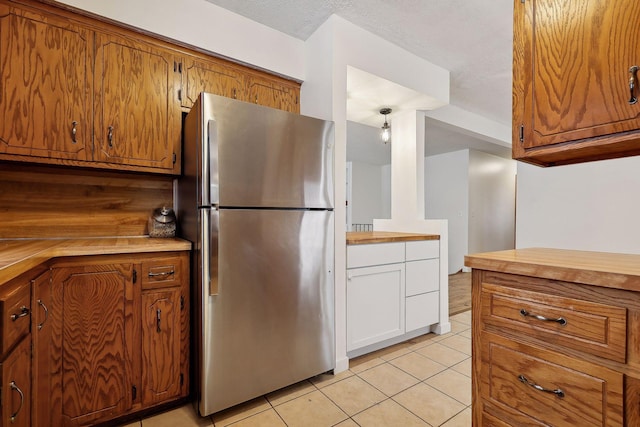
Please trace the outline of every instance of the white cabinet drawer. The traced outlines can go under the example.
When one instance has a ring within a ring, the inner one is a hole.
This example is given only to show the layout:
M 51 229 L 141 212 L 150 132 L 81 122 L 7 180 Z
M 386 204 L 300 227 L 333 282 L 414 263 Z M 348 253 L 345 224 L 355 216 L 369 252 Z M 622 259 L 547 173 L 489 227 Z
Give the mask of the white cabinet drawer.
M 422 294 L 406 298 L 406 311 L 405 332 L 408 332 L 438 323 L 439 319 L 439 292 L 429 292 L 431 293 Z
M 439 288 L 439 259 L 431 259 L 406 262 L 406 295 L 407 297 L 433 291 L 437 291 Z
M 379 243 L 373 244 L 347 245 L 347 268 L 352 268 L 397 263 L 404 262 L 405 256 L 405 242 L 396 242 L 392 243 Z
M 439 240 L 426 240 L 422 241 L 414 241 L 406 242 L 406 260 L 408 261 L 424 259 L 439 258 Z

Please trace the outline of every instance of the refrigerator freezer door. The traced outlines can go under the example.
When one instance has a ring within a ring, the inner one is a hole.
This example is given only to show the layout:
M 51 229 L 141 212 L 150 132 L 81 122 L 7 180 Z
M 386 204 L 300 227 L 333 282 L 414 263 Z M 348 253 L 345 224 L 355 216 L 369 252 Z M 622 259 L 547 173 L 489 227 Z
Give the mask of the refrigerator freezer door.
M 208 123 L 207 134 L 209 163 L 208 168 L 211 204 L 238 207 L 298 207 L 328 209 L 333 208 L 333 157 L 334 127 L 332 122 L 325 121 L 209 94 L 202 94 L 200 99 L 204 116 Z
M 218 259 L 211 262 L 218 265 L 218 295 L 208 296 L 208 289 L 202 289 L 202 326 L 200 415 L 207 415 L 329 370 L 334 369 L 333 232 L 333 211 L 219 209 Z

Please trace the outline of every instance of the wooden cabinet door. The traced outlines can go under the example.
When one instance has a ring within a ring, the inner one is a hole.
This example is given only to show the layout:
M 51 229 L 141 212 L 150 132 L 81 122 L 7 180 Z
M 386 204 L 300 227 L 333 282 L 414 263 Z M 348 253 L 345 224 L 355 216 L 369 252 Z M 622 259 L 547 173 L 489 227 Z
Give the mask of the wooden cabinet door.
M 245 89 L 244 76 L 232 67 L 229 67 L 217 62 L 188 57 L 183 60 L 183 85 L 182 106 L 190 108 L 202 91 L 235 99 L 245 99 L 244 91 Z
M 51 304 L 50 279 L 50 272 L 48 271 L 39 276 L 33 281 L 32 321 L 33 358 L 32 367 L 33 388 L 32 392 L 33 402 L 37 402 L 32 411 L 32 426 L 37 427 L 50 426 L 52 409 L 51 404 L 51 398 L 52 360 L 52 328 L 49 312 L 55 309 Z
M 125 165 L 155 168 L 172 173 L 179 173 L 179 151 L 181 139 L 181 114 L 177 91 L 179 78 L 173 53 L 161 48 L 115 35 L 96 33 L 95 85 L 94 98 L 95 128 L 94 134 L 95 142 L 94 160 Z
M 258 104 L 295 113 L 299 113 L 299 90 L 293 85 L 288 85 L 283 82 L 273 80 L 257 75 L 249 75 L 247 82 L 246 98 L 242 99 Z
M 142 317 L 142 367 L 143 405 L 150 405 L 171 399 L 179 396 L 181 392 L 181 361 L 180 357 L 181 339 L 181 329 L 180 288 L 167 288 L 161 291 L 143 292 L 142 301 L 143 312 Z
M 526 149 L 615 134 L 640 129 L 640 103 L 630 104 L 630 66 L 640 66 L 640 52 L 637 47 L 640 36 L 640 3 L 636 0 L 603 1 L 599 0 L 565 1 L 549 0 L 533 0 L 524 2 L 515 1 L 514 44 L 514 127 L 524 126 L 523 130 L 514 130 L 514 146 L 521 137 L 520 145 Z M 636 78 L 634 94 L 640 99 L 640 85 Z
M 31 341 L 30 336 L 26 336 L 18 345 L 0 364 L 0 368 L 1 380 L 0 385 L 2 392 L 1 406 L 0 427 L 31 427 L 31 415 L 30 411 L 31 405 Z
M 136 352 L 135 333 L 134 288 L 132 278 L 133 264 L 97 264 L 93 265 L 72 265 L 53 268 L 51 285 L 52 305 L 57 308 L 50 313 L 52 322 L 52 362 L 54 370 L 52 385 L 52 405 L 55 409 L 52 414 L 52 425 L 61 426 L 83 425 L 120 415 L 132 407 L 136 385 L 133 359 Z
M 90 158 L 92 121 L 90 97 L 91 93 L 92 33 L 65 20 L 2 4 L 0 8 L 0 117 L 0 154 L 27 156 L 34 158 L 49 158 L 83 160 Z

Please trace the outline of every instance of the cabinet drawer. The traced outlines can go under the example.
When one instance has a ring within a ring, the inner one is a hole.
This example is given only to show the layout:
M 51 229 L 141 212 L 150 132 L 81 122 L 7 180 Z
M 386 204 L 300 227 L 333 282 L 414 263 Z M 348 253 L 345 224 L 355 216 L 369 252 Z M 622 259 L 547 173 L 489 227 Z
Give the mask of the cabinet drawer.
M 30 285 L 28 281 L 15 281 L 15 285 L 8 285 L 10 289 L 5 289 L 6 293 L 0 294 L 0 317 L 2 320 L 2 336 L 0 342 L 0 355 L 5 353 L 11 347 L 23 336 L 29 333 L 30 323 Z
M 421 328 L 437 323 L 439 319 L 439 292 L 432 292 L 424 294 L 418 295 L 406 298 L 406 311 L 405 332 L 409 332 Z
M 142 262 L 142 276 L 141 280 L 143 289 L 151 289 L 167 287 L 180 286 L 181 282 L 181 277 L 183 273 L 182 259 L 179 257 L 173 257 L 158 258 Z
M 483 351 L 488 359 L 482 370 L 488 384 L 484 398 L 493 403 L 506 406 L 515 415 L 525 415 L 532 419 L 531 425 L 578 426 L 603 426 L 622 425 L 623 403 L 623 375 L 618 372 L 587 362 L 512 341 L 495 342 L 490 339 Z
M 396 242 L 394 243 L 383 243 L 373 244 L 351 245 L 347 245 L 347 268 L 352 268 L 397 263 L 404 262 L 405 258 L 405 242 Z
M 487 283 L 482 283 L 482 316 L 485 324 L 515 330 L 528 337 L 532 337 L 550 343 L 560 345 L 623 363 L 626 359 L 626 331 L 627 313 L 625 308 L 618 307 L 571 298 L 562 297 L 536 292 L 528 291 Z
M 407 297 L 433 291 L 437 291 L 439 288 L 439 259 L 430 259 L 428 260 L 423 260 L 407 262 L 406 265 L 406 295 Z
M 408 261 L 424 259 L 439 258 L 439 240 L 427 240 L 423 241 L 412 241 L 406 242 L 406 260 Z

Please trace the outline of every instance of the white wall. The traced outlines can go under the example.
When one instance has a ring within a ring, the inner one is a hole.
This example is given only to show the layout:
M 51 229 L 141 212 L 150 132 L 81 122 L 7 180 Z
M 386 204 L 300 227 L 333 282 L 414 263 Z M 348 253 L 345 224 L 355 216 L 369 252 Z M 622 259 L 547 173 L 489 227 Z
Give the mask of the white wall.
M 384 218 L 383 213 L 382 180 L 382 167 L 378 165 L 374 165 L 358 162 L 352 162 L 352 222 L 355 224 L 359 223 L 364 224 L 373 224 L 373 218 Z
M 425 158 L 425 215 L 427 219 L 447 219 L 449 229 L 449 274 L 456 273 L 462 269 L 464 262 L 464 257 L 468 252 L 468 224 L 469 202 L 469 181 L 468 177 L 469 159 L 469 150 L 461 150 L 454 152 L 446 153 Z
M 599 161 L 573 165 L 542 168 L 518 162 L 517 197 L 516 247 L 544 247 L 640 254 L 640 198 L 637 193 L 640 188 L 640 156 L 620 159 Z
M 388 164 L 381 167 L 381 176 L 382 186 L 381 190 L 382 204 L 382 212 L 380 218 L 391 218 L 391 164 Z
M 228 58 L 256 66 L 286 76 L 300 80 L 305 80 L 304 42 L 222 8 L 204 0 L 148 0 L 59 0 L 60 2 L 158 34 L 202 48 Z
M 515 244 L 515 220 L 516 162 L 474 150 L 469 150 L 469 232 L 468 253 L 475 253 L 508 249 L 513 249 Z
M 448 102 L 449 82 L 449 73 L 375 35 L 355 26 L 342 18 L 332 14 L 305 42 L 306 75 L 301 94 L 301 113 L 335 121 L 335 216 L 335 275 L 336 373 L 348 369 L 348 359 L 346 355 L 346 235 L 344 220 L 346 213 L 344 204 L 345 198 L 346 144 L 347 66 L 352 66 L 420 92 Z M 385 51 L 385 61 L 380 61 L 380 51 Z

